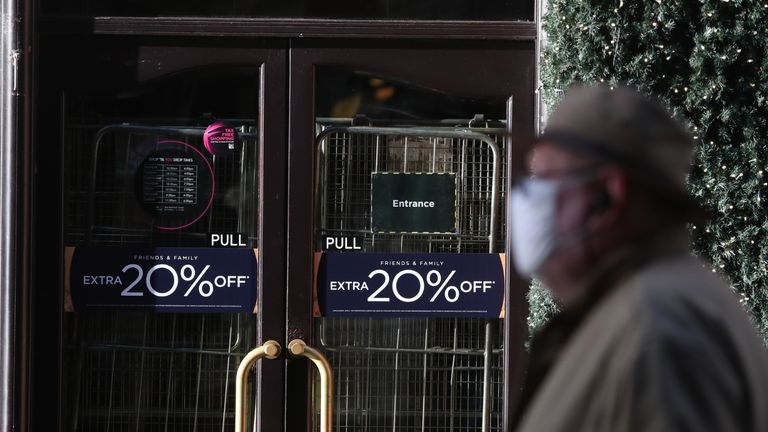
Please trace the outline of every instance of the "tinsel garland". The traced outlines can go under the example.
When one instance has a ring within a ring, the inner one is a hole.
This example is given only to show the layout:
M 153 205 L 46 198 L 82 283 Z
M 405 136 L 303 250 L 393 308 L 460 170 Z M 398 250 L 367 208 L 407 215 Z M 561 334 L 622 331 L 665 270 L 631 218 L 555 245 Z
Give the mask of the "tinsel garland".
M 768 220 L 765 203 L 768 198 L 768 21 L 768 1 L 728 0 L 600 1 L 549 0 L 544 25 L 548 40 L 541 61 L 542 88 L 545 100 L 551 108 L 556 105 L 564 90 L 574 83 L 629 84 L 658 98 L 693 131 L 698 146 L 694 166 L 688 180 L 690 192 L 713 211 L 714 217 L 706 226 L 691 226 L 695 251 L 712 264 L 710 270 L 720 273 L 728 280 L 763 336 L 768 342 Z M 536 327 L 551 314 L 552 304 L 536 290 L 531 299 L 531 326 Z

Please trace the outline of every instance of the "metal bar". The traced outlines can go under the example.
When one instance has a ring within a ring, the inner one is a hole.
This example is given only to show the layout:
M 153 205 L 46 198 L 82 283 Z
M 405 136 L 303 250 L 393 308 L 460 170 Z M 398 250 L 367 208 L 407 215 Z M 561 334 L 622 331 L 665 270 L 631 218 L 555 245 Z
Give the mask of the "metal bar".
M 456 356 L 454 355 L 452 359 L 450 377 L 450 381 L 449 422 L 449 432 L 453 432 L 455 425 L 455 391 L 456 383 L 455 376 Z M 458 342 L 458 319 L 454 318 L 453 333 L 453 347 L 455 352 Z
M 430 172 L 435 174 L 436 170 L 437 150 L 437 142 L 438 138 L 430 138 L 430 141 L 432 149 L 432 162 Z
M 248 181 L 247 177 L 244 173 L 246 169 L 247 160 L 247 145 L 249 141 L 243 139 L 240 155 L 240 184 L 239 197 L 237 206 L 238 210 L 238 232 L 246 232 L 245 223 L 246 213 L 244 213 L 244 203 L 247 203 L 247 194 L 252 191 L 247 187 Z M 245 127 L 242 127 L 240 134 L 244 133 Z
M 106 432 L 109 432 L 112 424 L 111 420 L 114 397 L 115 364 L 116 362 L 116 352 L 112 350 L 110 373 L 110 380 L 108 402 L 108 410 L 106 422 Z M 74 431 L 77 431 L 77 422 L 76 425 Z M 78 405 L 78 414 L 79 412 L 79 403 Z
M 198 367 L 196 381 L 195 399 L 195 403 L 193 425 L 193 432 L 196 432 L 198 427 L 199 405 L 201 389 L 202 366 L 203 362 L 203 354 L 198 354 Z M 204 346 L 205 336 L 205 315 L 203 315 L 201 320 L 200 337 L 200 342 L 199 349 L 202 350 Z
M 28 195 L 31 189 L 28 164 L 29 156 L 32 150 L 29 146 L 29 122 L 25 122 L 34 108 L 23 102 L 33 98 L 30 73 L 31 58 L 22 59 L 22 53 L 30 53 L 34 38 L 30 35 L 33 24 L 30 8 L 24 1 L 4 0 L 0 4 L 1 31 L 0 36 L 0 274 L 0 432 L 7 432 L 25 429 L 27 424 L 28 386 L 28 368 L 31 361 L 28 357 L 27 290 L 28 279 L 27 260 L 29 232 L 27 228 L 30 219 Z M 26 63 L 22 69 L 22 60 Z
M 141 410 L 143 393 L 146 352 L 141 352 L 141 359 L 139 369 L 138 388 L 136 402 L 135 428 L 136 432 L 140 431 Z M 146 346 L 147 342 L 147 334 L 149 313 L 144 313 L 144 323 L 142 341 L 142 346 Z
M 422 406 L 421 431 L 424 432 L 426 431 L 426 422 L 427 390 L 428 374 L 427 369 L 428 361 L 428 354 L 426 351 L 428 347 L 429 337 L 429 322 L 428 320 L 425 326 L 424 339 L 424 348 L 425 352 L 423 355 L 422 384 Z
M 408 172 L 407 166 L 408 156 L 408 135 L 404 136 L 404 141 L 403 162 L 403 172 Z
M 348 397 L 350 393 L 350 385 L 348 375 L 343 384 L 344 388 L 344 392 L 347 397 L 344 398 L 344 404 L 345 424 L 348 424 L 348 420 L 350 408 L 350 398 Z M 343 354 L 345 353 L 339 353 L 338 360 L 338 364 L 340 370 L 344 367 L 344 360 L 348 357 Z M 352 333 L 353 335 L 354 329 L 348 329 L 345 332 L 345 344 L 349 344 Z M 340 414 L 337 409 L 336 415 L 337 421 L 340 421 Z M 340 391 L 342 387 L 341 381 L 337 387 Z M 347 327 L 349 327 L 350 321 L 346 320 Z M 333 394 L 329 397 L 333 398 L 335 396 Z M 355 380 L 356 383 L 360 380 Z
M 318 220 L 315 223 L 322 229 L 324 229 L 326 221 L 325 212 L 325 205 L 319 204 L 326 202 L 326 194 L 325 189 L 321 185 L 327 182 L 326 175 L 327 169 L 326 150 L 327 144 L 324 139 L 318 143 L 318 150 L 316 159 L 315 180 L 315 191 L 314 196 L 318 198 L 319 211 L 316 212 Z
M 327 359 L 322 353 L 315 349 L 306 345 L 303 340 L 295 339 L 288 343 L 288 348 L 292 355 L 305 357 L 314 363 L 318 371 L 320 378 L 320 432 L 332 432 L 333 404 L 333 375 L 331 366 Z
M 120 202 L 120 227 L 123 228 L 126 226 L 127 214 L 127 200 L 123 198 Z M 123 164 L 127 166 L 130 158 L 132 143 L 130 136 L 129 135 L 125 149 L 124 155 Z M 126 232 L 120 229 L 120 242 L 123 243 Z
M 526 318 L 528 314 L 528 304 L 526 300 L 526 295 L 528 288 L 528 283 L 515 276 L 507 276 L 508 288 L 505 292 L 505 303 L 506 317 L 503 321 L 504 329 L 504 336 L 503 343 L 505 347 L 503 359 L 503 375 L 504 385 L 502 430 L 511 430 L 513 421 L 514 413 L 520 394 L 521 383 L 523 379 L 525 362 L 520 360 L 527 354 L 524 344 L 528 337 L 528 328 L 526 324 Z M 511 179 L 516 177 L 522 166 L 511 162 L 517 159 L 521 159 L 524 148 L 512 141 L 512 135 L 514 99 L 510 97 L 507 102 L 507 111 L 508 127 L 506 144 L 508 169 L 510 173 L 506 181 L 508 192 L 511 185 Z M 508 245 L 511 240 L 511 230 L 507 230 L 505 239 Z M 511 254 L 506 254 L 507 268 L 511 268 Z M 546 2 L 540 2 L 543 6 Z
M 485 355 L 486 352 L 483 348 L 482 350 L 443 348 L 430 348 L 426 349 L 418 348 L 396 348 L 374 347 L 363 347 L 347 346 L 333 347 L 325 345 L 321 345 L 325 351 L 332 352 L 372 352 L 395 353 L 431 354 L 434 355 L 469 356 L 474 356 L 479 357 Z M 493 349 L 492 354 L 502 354 L 504 349 Z
M 224 432 L 225 430 L 227 411 L 227 406 L 229 387 L 229 376 L 231 363 L 231 359 L 228 357 L 226 362 L 225 383 L 223 398 L 222 403 L 222 413 L 221 432 Z M 233 325 L 234 318 L 230 316 L 230 323 L 228 339 L 228 352 L 232 353 L 231 352 L 232 347 Z
M 84 345 L 83 348 L 87 351 L 110 351 L 115 350 L 131 352 L 166 353 L 182 353 L 203 354 L 236 357 L 240 355 L 229 351 L 233 351 L 237 348 L 233 346 L 231 350 L 225 351 L 207 350 L 202 350 L 195 348 L 178 348 L 155 347 L 150 346 L 144 347 L 140 346 L 117 344 L 113 344 L 100 344 Z
M 249 352 L 242 360 L 237 370 L 236 387 L 235 414 L 235 432 L 246 432 L 246 427 L 247 391 L 248 373 L 255 362 L 261 358 L 274 359 L 280 354 L 281 346 L 275 340 L 268 340 L 262 345 Z
M 352 164 L 346 164 L 347 175 L 341 178 L 345 179 L 341 188 L 343 194 L 342 197 L 342 202 L 349 202 L 348 198 L 351 196 L 350 189 L 350 181 L 349 181 Z M 351 144 L 351 137 L 350 140 L 345 140 L 345 144 L 344 146 L 345 152 L 345 157 L 349 160 L 353 160 L 353 148 L 354 148 Z M 349 216 L 350 206 L 345 206 L 345 216 Z M 350 217 L 345 217 L 346 222 Z M 349 145 L 346 144 L 349 141 Z
M 2 31 L 0 43 L 0 131 L 2 138 L 0 145 L 0 329 L 0 432 L 9 432 L 14 430 L 17 398 L 15 396 L 15 374 L 16 350 L 17 314 L 16 305 L 18 284 L 20 277 L 18 270 L 18 247 L 17 238 L 19 201 L 17 198 L 19 174 L 17 170 L 17 161 L 20 156 L 17 129 L 18 113 L 14 95 L 14 86 L 17 64 L 13 59 L 17 44 L 16 1 L 5 0 L 0 3 L 0 19 L 2 19 Z
M 79 408 L 81 401 L 81 392 L 83 371 L 84 365 L 84 350 L 82 345 L 78 346 L 76 365 L 77 363 L 76 376 L 77 378 L 74 391 L 74 398 L 72 422 L 72 431 L 78 431 L 79 412 Z M 73 326 L 78 324 L 77 318 L 75 318 Z M 111 406 L 111 398 L 108 405 Z M 111 396 L 111 387 L 110 389 L 110 398 Z M 108 426 L 106 431 L 108 432 Z
M 399 387 L 399 353 L 395 351 L 394 370 L 394 387 L 395 391 L 393 393 L 393 406 L 392 415 L 393 419 L 392 426 L 392 431 L 397 432 L 398 399 Z M 397 327 L 396 344 L 396 348 L 400 348 L 401 324 L 401 318 L 396 319 L 398 323 Z
M 466 177 L 468 163 L 467 158 L 467 140 L 460 140 L 460 169 L 459 169 L 461 181 L 465 181 Z M 465 207 L 467 207 L 466 201 L 464 200 L 462 196 L 459 196 L 458 203 L 459 203 L 458 216 L 461 219 L 465 211 Z M 457 252 L 462 252 L 463 245 L 460 241 Z M 463 194 L 465 188 L 459 188 L 459 194 Z
M 228 353 L 226 354 L 231 354 L 231 352 L 238 349 L 242 340 L 242 336 L 241 315 L 236 315 L 236 327 L 237 329 L 235 335 L 235 341 L 228 348 Z
M 486 320 L 485 327 L 485 350 L 483 372 L 483 389 L 482 412 L 482 432 L 490 432 L 491 424 L 491 400 L 492 396 L 491 391 L 491 373 L 493 353 L 494 328 L 491 320 Z
M 543 85 L 541 79 L 541 66 L 540 61 L 543 49 L 546 47 L 547 37 L 542 20 L 547 8 L 547 2 L 540 0 L 534 0 L 534 20 L 536 27 L 536 34 L 534 51 L 535 55 L 535 78 L 534 127 L 534 133 L 537 135 L 541 134 L 544 125 L 546 108 L 543 93 Z
M 207 223 L 208 227 L 207 232 L 213 232 L 213 228 L 214 214 L 216 207 L 215 205 L 212 205 L 208 211 L 206 215 Z M 217 163 L 217 158 L 215 154 L 210 157 L 212 158 L 211 163 L 212 168 L 213 166 L 214 172 L 214 177 L 216 172 L 218 172 L 217 166 L 216 161 Z M 215 194 L 217 191 L 212 192 Z
M 416 119 L 410 118 L 405 121 L 401 119 L 375 119 L 376 126 L 381 127 L 385 126 L 390 127 L 402 127 L 406 122 L 408 127 L 433 127 L 454 128 L 458 125 L 463 126 L 467 125 L 473 120 L 466 118 L 442 119 L 435 120 L 433 119 Z M 316 123 L 328 127 L 351 126 L 354 118 L 350 117 L 316 117 Z M 505 121 L 501 120 L 486 120 L 487 127 L 476 128 L 483 131 L 504 131 L 506 127 Z M 316 134 L 320 132 L 316 128 Z M 473 127 L 468 128 L 473 130 Z
M 365 411 L 366 413 L 370 412 L 371 400 L 371 378 L 372 360 L 373 356 L 371 351 L 368 351 L 366 358 L 366 382 Z M 368 335 L 367 339 L 369 344 L 373 337 L 373 318 L 368 318 Z M 368 416 L 366 419 L 364 432 L 368 432 L 371 416 Z
M 167 372 L 167 380 L 166 387 L 167 385 L 166 406 L 164 424 L 164 432 L 168 432 L 170 411 L 171 409 L 171 399 L 173 380 L 174 361 L 174 357 L 171 355 L 170 361 L 169 368 Z M 177 315 L 174 315 L 173 317 L 171 333 L 171 344 L 170 349 L 174 349 L 177 321 Z

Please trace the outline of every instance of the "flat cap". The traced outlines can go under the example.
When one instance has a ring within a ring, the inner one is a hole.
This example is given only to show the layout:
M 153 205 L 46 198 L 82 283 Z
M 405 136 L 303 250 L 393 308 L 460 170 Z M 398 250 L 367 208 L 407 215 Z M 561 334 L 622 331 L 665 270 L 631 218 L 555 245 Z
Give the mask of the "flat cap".
M 568 90 L 548 121 L 545 132 L 537 141 L 551 142 L 577 153 L 584 154 L 620 165 L 635 177 L 649 184 L 685 194 L 685 183 L 692 159 L 694 143 L 685 127 L 657 102 L 627 87 L 610 87 L 603 85 L 589 86 L 575 86 Z

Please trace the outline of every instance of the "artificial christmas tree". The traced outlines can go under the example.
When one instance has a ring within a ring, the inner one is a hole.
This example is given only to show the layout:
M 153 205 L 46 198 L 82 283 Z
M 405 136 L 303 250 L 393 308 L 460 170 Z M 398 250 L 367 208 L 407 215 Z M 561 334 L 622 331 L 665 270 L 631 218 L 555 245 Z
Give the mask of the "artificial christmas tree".
M 768 2 L 730 0 L 598 1 L 549 0 L 544 26 L 548 39 L 541 61 L 542 90 L 548 106 L 554 106 L 564 90 L 574 83 L 629 84 L 657 98 L 690 127 L 699 147 L 689 181 L 690 192 L 712 211 L 712 218 L 706 226 L 691 226 L 695 251 L 712 263 L 712 271 L 722 273 L 728 280 L 768 342 L 768 214 L 765 203 L 768 198 L 768 26 Z M 535 290 L 530 297 L 533 327 L 553 309 L 548 300 Z

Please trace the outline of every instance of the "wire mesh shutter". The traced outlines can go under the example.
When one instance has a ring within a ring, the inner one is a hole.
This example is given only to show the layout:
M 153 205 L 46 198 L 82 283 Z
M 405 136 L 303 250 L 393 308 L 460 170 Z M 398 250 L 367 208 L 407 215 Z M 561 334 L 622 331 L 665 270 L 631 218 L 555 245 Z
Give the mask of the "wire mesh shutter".
M 363 241 L 362 252 L 429 252 L 482 253 L 501 250 L 505 226 L 500 222 L 494 244 L 490 244 L 493 163 L 498 162 L 500 173 L 505 173 L 506 135 L 504 128 L 469 128 L 465 125 L 460 130 L 482 133 L 493 140 L 499 148 L 500 158 L 482 141 L 449 136 L 457 128 L 445 127 L 445 120 L 436 126 L 419 126 L 426 131 L 420 136 L 396 134 L 403 127 L 392 127 L 388 134 L 354 133 L 354 129 L 339 128 L 337 119 L 320 120 L 319 131 L 335 125 L 333 132 L 325 131 L 319 141 L 319 164 L 317 184 L 319 240 L 323 235 L 354 236 Z M 365 431 L 480 431 L 484 415 L 490 421 L 485 430 L 500 431 L 503 399 L 503 326 L 501 320 L 433 318 L 320 318 L 316 321 L 317 337 L 334 370 L 334 428 L 340 432 Z M 457 174 L 457 232 L 449 234 L 388 234 L 371 232 L 371 174 L 375 172 L 408 172 L 453 173 Z M 497 202 L 502 203 L 505 193 L 503 177 L 497 191 Z M 487 406 L 483 408 L 486 382 L 489 387 Z
M 232 429 L 234 421 L 234 382 L 237 365 L 255 339 L 255 320 L 249 315 L 227 314 L 165 314 L 122 312 L 80 312 L 64 315 L 64 408 L 66 429 L 76 431 L 220 431 Z M 258 148 L 254 126 L 241 126 L 242 152 L 227 158 L 211 158 L 217 184 L 212 206 L 203 218 L 185 230 L 165 232 L 150 228 L 137 216 L 131 172 L 135 170 L 137 150 L 163 139 L 176 139 L 203 151 L 202 135 L 205 128 L 158 126 L 149 124 L 119 124 L 102 128 L 74 122 L 66 128 L 64 147 L 64 243 L 69 246 L 199 246 L 209 231 L 256 233 L 258 201 L 257 164 Z

